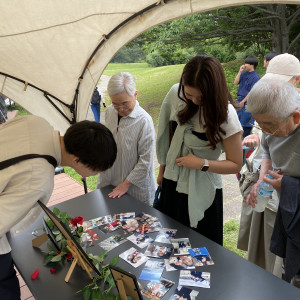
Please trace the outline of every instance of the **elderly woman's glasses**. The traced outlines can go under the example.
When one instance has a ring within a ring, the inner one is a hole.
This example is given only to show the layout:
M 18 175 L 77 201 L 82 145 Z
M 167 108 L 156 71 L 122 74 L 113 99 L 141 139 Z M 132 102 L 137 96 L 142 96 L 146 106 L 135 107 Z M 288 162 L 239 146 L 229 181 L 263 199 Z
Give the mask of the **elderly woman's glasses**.
M 266 130 L 260 126 L 256 121 L 253 126 L 253 122 L 254 120 L 252 117 L 251 119 L 249 123 L 249 124 L 255 128 L 260 130 L 264 133 L 270 135 L 275 135 L 282 127 L 288 120 L 292 115 L 292 114 L 287 117 L 288 118 L 283 119 L 280 121 L 275 125 L 268 125 L 268 130 Z M 269 130 L 270 129 L 272 130 Z

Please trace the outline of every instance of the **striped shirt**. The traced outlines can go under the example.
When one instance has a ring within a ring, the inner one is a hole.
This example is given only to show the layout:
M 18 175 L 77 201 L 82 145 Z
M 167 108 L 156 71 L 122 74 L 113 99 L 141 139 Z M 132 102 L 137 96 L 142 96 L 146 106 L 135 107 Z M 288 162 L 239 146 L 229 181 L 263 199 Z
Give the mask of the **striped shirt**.
M 98 175 L 97 189 L 110 185 L 116 186 L 120 184 L 126 179 L 132 183 L 127 193 L 139 200 L 149 204 L 153 203 L 156 186 L 154 170 L 154 152 L 155 134 L 153 122 L 151 117 L 139 104 L 137 100 L 133 110 L 128 116 L 122 117 L 118 124 L 118 113 L 111 104 L 107 109 L 105 115 L 105 125 L 111 130 L 117 145 L 117 157 L 113 167 Z

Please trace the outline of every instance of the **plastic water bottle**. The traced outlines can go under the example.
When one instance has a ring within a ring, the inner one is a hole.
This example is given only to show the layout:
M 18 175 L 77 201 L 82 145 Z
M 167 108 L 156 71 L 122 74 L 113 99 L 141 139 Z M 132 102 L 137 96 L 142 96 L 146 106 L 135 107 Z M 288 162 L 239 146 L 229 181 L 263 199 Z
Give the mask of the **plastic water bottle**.
M 274 189 L 272 185 L 266 182 L 262 181 L 262 183 L 261 181 L 257 190 L 257 195 L 256 200 L 257 198 L 257 203 L 255 206 L 254 210 L 258 212 L 263 212 L 269 200 L 271 199 Z M 268 174 L 267 177 L 271 179 L 273 179 L 275 178 Z

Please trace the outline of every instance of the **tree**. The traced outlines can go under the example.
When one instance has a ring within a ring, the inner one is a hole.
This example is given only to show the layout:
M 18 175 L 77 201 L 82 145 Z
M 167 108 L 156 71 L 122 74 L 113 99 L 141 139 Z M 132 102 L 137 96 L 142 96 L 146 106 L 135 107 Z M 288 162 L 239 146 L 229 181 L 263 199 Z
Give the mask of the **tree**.
M 273 4 L 271 5 L 253 5 L 233 7 L 193 15 L 164 24 L 151 29 L 137 38 L 134 42 L 142 45 L 149 53 L 161 47 L 166 44 L 175 44 L 181 47 L 203 46 L 220 45 L 226 45 L 237 51 L 243 51 L 254 45 L 256 48 L 256 54 L 263 53 L 267 50 L 274 50 L 280 53 L 288 52 L 296 55 L 300 55 L 300 5 Z

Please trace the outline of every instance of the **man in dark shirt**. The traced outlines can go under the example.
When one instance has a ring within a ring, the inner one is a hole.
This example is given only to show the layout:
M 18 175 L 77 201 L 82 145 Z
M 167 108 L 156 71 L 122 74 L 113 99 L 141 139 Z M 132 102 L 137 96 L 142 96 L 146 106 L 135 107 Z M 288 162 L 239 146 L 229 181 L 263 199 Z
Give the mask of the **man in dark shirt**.
M 245 64 L 241 66 L 239 71 L 234 81 L 234 84 L 239 84 L 238 93 L 237 91 L 239 109 L 237 112 L 240 121 L 244 131 L 243 138 L 244 138 L 250 134 L 254 121 L 252 118 L 252 114 L 246 111 L 248 94 L 254 85 L 260 78 L 255 70 L 258 63 L 257 57 L 250 56 L 245 59 Z

